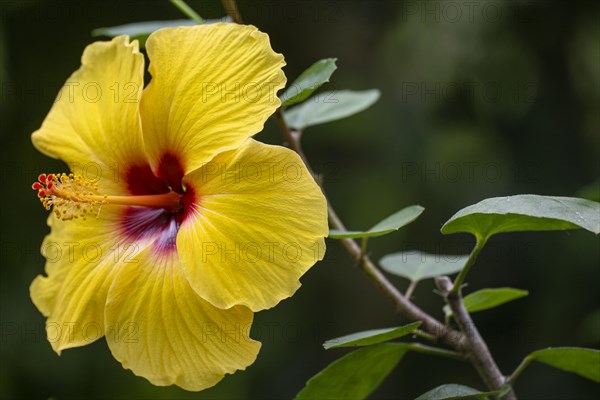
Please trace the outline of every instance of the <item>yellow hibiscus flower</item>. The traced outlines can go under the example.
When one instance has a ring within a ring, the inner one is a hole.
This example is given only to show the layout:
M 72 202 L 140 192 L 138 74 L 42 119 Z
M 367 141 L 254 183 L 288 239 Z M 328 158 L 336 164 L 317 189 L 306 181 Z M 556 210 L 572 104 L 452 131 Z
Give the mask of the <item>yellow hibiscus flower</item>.
M 254 361 L 261 344 L 248 337 L 254 312 L 272 307 L 298 290 L 301 275 L 323 256 L 327 231 L 326 200 L 298 156 L 284 147 L 266 145 L 249 138 L 261 130 L 267 118 L 281 105 L 275 93 L 285 85 L 284 58 L 271 49 L 268 36 L 250 25 L 220 24 L 161 29 L 146 40 L 152 80 L 143 90 L 144 60 L 137 43 L 123 36 L 89 45 L 82 55 L 82 66 L 69 78 L 39 130 L 31 135 L 35 147 L 49 156 L 67 162 L 72 174 L 41 175 L 34 186 L 46 207 L 55 209 L 47 221 L 51 231 L 42 244 L 47 276 L 38 276 L 31 285 L 31 300 L 46 318 L 47 337 L 56 353 L 105 337 L 112 354 L 124 367 L 158 385 L 177 385 L 188 390 L 199 390 L 215 385 L 224 375 L 246 367 Z

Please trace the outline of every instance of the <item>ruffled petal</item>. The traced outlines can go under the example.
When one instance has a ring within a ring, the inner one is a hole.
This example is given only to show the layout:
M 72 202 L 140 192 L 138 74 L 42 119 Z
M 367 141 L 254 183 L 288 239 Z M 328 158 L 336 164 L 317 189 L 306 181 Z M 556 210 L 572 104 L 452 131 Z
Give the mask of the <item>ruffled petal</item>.
M 106 325 L 111 328 L 106 338 L 113 355 L 126 368 L 147 379 L 154 385 L 163 386 L 175 384 L 187 390 L 198 391 L 215 385 L 227 374 L 243 369 L 254 361 L 261 345 L 248 337 L 253 315 L 246 307 L 237 307 L 227 310 L 218 309 L 202 299 L 193 291 L 184 275 L 175 253 L 157 255 L 149 248 L 141 256 L 138 264 L 122 264 L 109 292 L 106 313 Z
M 177 248 L 188 279 L 197 293 L 217 307 L 226 309 L 235 305 L 244 305 L 255 311 L 272 307 L 295 292 L 300 285 L 299 278 L 325 254 L 324 236 L 328 233 L 326 199 L 298 156 L 290 150 L 282 147 L 266 145 L 250 139 L 238 149 L 218 155 L 214 160 L 185 178 L 186 184 L 192 187 L 198 198 L 192 214 L 183 222 L 177 237 Z
M 185 173 L 198 168 L 219 152 L 236 148 L 248 137 L 259 132 L 267 119 L 281 103 L 276 94 L 285 84 L 286 79 L 281 69 L 285 64 L 283 56 L 274 52 L 271 48 L 268 36 L 252 26 L 223 23 L 205 25 L 162 29 L 152 34 L 146 43 L 150 64 L 151 81 L 142 96 L 141 110 L 144 139 L 153 169 L 157 172 L 161 159 L 166 156 L 179 158 Z
M 104 310 L 107 291 L 111 283 L 115 266 L 121 263 L 137 262 L 137 254 L 144 246 L 143 242 L 133 243 L 114 233 L 118 225 L 120 211 L 105 205 L 102 211 L 102 219 L 61 221 L 52 213 L 47 221 L 52 231 L 44 240 L 41 250 L 46 259 L 46 276 L 37 276 L 30 287 L 30 294 L 33 302 L 43 315 L 47 317 L 46 325 L 47 337 L 53 348 L 59 355 L 64 349 L 86 345 L 104 336 L 106 330 L 104 324 Z
M 143 164 L 145 159 L 139 113 L 139 103 L 143 87 L 144 61 L 143 55 L 138 51 L 138 41 L 129 42 L 128 36 L 119 36 L 108 42 L 96 42 L 86 47 L 81 60 L 82 66 L 67 80 L 40 129 L 32 134 L 32 140 L 35 147 L 48 156 L 61 159 L 67 163 L 75 173 L 84 175 L 87 179 L 100 180 L 110 184 L 117 182 L 129 164 Z

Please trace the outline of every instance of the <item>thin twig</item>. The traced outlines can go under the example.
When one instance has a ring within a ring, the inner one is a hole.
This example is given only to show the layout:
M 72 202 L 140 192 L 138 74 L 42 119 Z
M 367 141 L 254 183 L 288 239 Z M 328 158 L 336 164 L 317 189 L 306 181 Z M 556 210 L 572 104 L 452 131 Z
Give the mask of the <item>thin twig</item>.
M 340 240 L 353 259 L 359 261 L 359 266 L 376 285 L 394 304 L 397 310 L 411 321 L 422 321 L 424 330 L 443 342 L 458 350 L 462 350 L 463 337 L 461 333 L 450 328 L 441 323 L 418 307 L 402 294 L 385 276 L 363 251 L 355 240 L 348 238 Z M 315 175 L 302 149 L 300 142 L 301 133 L 288 128 L 284 118 L 283 113 L 280 108 L 275 115 L 283 135 L 284 140 L 302 159 L 311 175 Z M 332 228 L 343 231 L 347 230 L 345 226 L 329 202 L 328 203 L 329 224 Z
M 490 351 L 474 323 L 464 304 L 460 289 L 456 294 L 453 290 L 453 285 L 449 278 L 444 276 L 436 278 L 436 284 L 453 313 L 454 318 L 463 334 L 464 334 L 468 343 L 467 350 L 467 356 L 485 383 L 487 387 L 493 390 L 500 390 L 506 384 L 507 380 L 500 370 L 492 356 Z M 516 400 L 516 395 L 512 389 L 501 398 L 508 400 Z
M 224 7 L 226 12 L 232 19 L 232 21 L 238 24 L 243 24 L 243 20 L 240 13 L 235 0 L 222 0 L 222 3 Z

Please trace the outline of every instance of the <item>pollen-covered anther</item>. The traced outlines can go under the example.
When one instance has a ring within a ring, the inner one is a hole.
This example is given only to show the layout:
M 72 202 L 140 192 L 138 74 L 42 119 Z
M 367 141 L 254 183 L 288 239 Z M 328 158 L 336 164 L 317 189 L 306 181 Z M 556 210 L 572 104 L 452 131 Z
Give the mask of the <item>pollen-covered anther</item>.
M 48 211 L 53 210 L 57 217 L 63 220 L 70 220 L 78 218 L 85 219 L 87 214 L 98 211 L 99 207 L 105 203 L 103 196 L 98 196 L 97 193 L 98 188 L 97 183 L 86 179 L 78 175 L 61 173 L 63 174 L 42 174 L 38 177 L 38 181 L 34 183 L 31 188 L 38 191 L 38 196 L 44 207 Z
M 98 186 L 96 182 L 85 179 L 78 175 L 61 173 L 57 174 L 40 175 L 37 182 L 33 183 L 32 188 L 38 191 L 38 197 L 47 211 L 53 210 L 58 218 L 65 220 L 80 218 L 85 219 L 87 214 L 94 213 L 98 217 L 101 206 L 105 204 L 154 208 L 160 208 L 174 212 L 179 211 L 182 207 L 182 197 L 179 193 L 172 191 L 166 193 L 151 195 L 114 196 L 98 195 Z

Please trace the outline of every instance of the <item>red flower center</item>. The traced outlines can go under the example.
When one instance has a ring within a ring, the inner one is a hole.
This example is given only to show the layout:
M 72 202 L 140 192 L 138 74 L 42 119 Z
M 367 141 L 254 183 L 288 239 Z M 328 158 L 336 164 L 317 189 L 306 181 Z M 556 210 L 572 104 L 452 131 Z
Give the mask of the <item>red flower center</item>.
M 185 186 L 183 181 L 184 171 L 182 164 L 178 157 L 170 153 L 166 153 L 160 160 L 156 176 L 148 165 L 132 166 L 127 170 L 125 177 L 128 190 L 132 196 L 157 195 L 174 192 L 179 194 L 181 207 L 177 210 L 158 208 L 130 206 L 126 207 L 123 213 L 121 221 L 121 233 L 133 242 L 143 240 L 152 240 L 155 252 L 166 253 L 176 250 L 176 235 L 183 221 L 191 214 L 196 195 L 191 186 Z
M 150 240 L 157 251 L 168 252 L 176 249 L 176 235 L 182 223 L 192 212 L 196 197 L 194 189 L 183 181 L 184 169 L 180 159 L 171 153 L 165 153 L 161 159 L 155 175 L 148 164 L 129 166 L 124 176 L 128 194 L 115 196 L 98 193 L 98 182 L 83 179 L 81 175 L 69 174 L 41 174 L 31 188 L 37 191 L 42 203 L 47 210 L 53 210 L 57 217 L 62 220 L 85 219 L 90 215 L 100 216 L 103 205 L 124 205 L 119 228 L 121 235 L 131 242 Z

